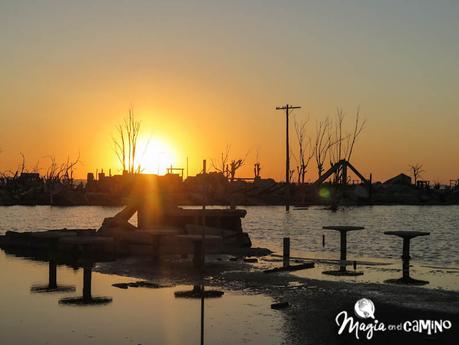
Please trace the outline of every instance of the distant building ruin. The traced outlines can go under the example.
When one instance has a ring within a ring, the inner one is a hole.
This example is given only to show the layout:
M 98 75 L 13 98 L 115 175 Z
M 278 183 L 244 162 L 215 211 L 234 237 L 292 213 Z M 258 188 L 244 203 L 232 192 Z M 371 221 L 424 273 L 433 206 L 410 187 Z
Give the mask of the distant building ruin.
M 405 174 L 401 173 L 401 174 L 391 178 L 384 182 L 384 184 L 395 185 L 410 185 L 412 184 L 412 180 L 411 177 Z

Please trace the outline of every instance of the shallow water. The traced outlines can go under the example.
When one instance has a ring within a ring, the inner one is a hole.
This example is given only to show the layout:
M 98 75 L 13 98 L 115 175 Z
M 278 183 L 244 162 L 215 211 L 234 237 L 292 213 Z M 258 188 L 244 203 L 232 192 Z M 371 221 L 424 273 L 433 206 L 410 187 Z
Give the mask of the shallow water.
M 0 344 L 143 344 L 198 344 L 200 339 L 200 300 L 174 298 L 174 291 L 191 290 L 192 286 L 180 286 L 157 289 L 139 288 L 120 289 L 113 287 L 113 283 L 130 282 L 136 279 L 94 272 L 92 282 L 92 295 L 112 297 L 112 302 L 106 305 L 81 307 L 60 305 L 59 298 L 82 295 L 82 271 L 63 266 L 58 267 L 58 283 L 76 286 L 76 292 L 58 293 L 31 293 L 31 286 L 48 281 L 48 264 L 43 262 L 37 262 L 6 255 L 0 250 L 1 283 L 0 288 Z M 457 270 L 451 273 L 445 267 L 459 267 L 458 231 L 459 227 L 459 206 L 440 207 L 397 206 L 351 207 L 333 213 L 320 207 L 312 207 L 306 210 L 292 210 L 287 214 L 282 207 L 246 207 L 248 214 L 243 220 L 243 227 L 251 236 L 254 246 L 266 246 L 280 252 L 282 237 L 291 237 L 292 255 L 338 259 L 339 237 L 335 232 L 322 230 L 323 225 L 361 225 L 367 228 L 362 231 L 351 232 L 348 237 L 348 260 L 367 258 L 393 262 L 388 266 L 360 266 L 365 272 L 364 276 L 346 279 L 325 277 L 320 271 L 331 268 L 321 263 L 314 269 L 297 272 L 298 275 L 310 278 L 360 282 L 380 282 L 387 277 L 392 278 L 400 276 L 399 264 L 402 246 L 399 238 L 384 235 L 383 231 L 406 229 L 430 231 L 431 236 L 417 238 L 412 241 L 411 255 L 416 267 L 412 271 L 417 278 L 431 280 L 430 287 L 457 290 L 458 276 Z M 285 338 L 285 320 L 281 311 L 270 310 L 271 298 L 263 295 L 246 295 L 226 290 L 223 298 L 205 300 L 205 336 L 207 344 L 280 344 Z M 105 217 L 113 216 L 120 207 L 80 207 L 14 206 L 0 208 L 0 233 L 10 230 L 25 231 L 59 228 L 98 228 Z M 420 265 L 439 266 L 441 270 L 421 268 Z M 326 234 L 326 246 L 322 247 L 322 234 Z
M 403 241 L 397 237 L 384 235 L 383 231 L 398 230 L 430 231 L 430 236 L 414 238 L 411 242 L 411 255 L 413 262 L 444 267 L 459 267 L 459 206 L 369 206 L 343 208 L 334 213 L 321 207 L 311 207 L 306 210 L 292 210 L 287 214 L 281 206 L 258 207 L 244 207 L 248 212 L 243 221 L 243 229 L 248 232 L 255 246 L 264 246 L 279 251 L 283 237 L 287 236 L 291 238 L 292 253 L 304 256 L 338 258 L 339 242 L 339 234 L 334 231 L 322 230 L 323 225 L 364 225 L 366 230 L 351 232 L 348 236 L 348 259 L 365 258 L 400 259 Z M 82 206 L 83 207 L 13 206 L 11 207 L 0 207 L 0 233 L 10 230 L 25 231 L 58 228 L 98 228 L 105 217 L 113 216 L 120 208 L 114 207 Z M 325 247 L 322 247 L 322 235 L 325 235 Z M 131 221 L 137 223 L 135 217 Z
M 273 247 L 280 250 L 283 236 L 291 237 L 292 251 L 302 255 L 338 258 L 339 244 L 339 233 L 335 231 L 323 230 L 321 226 L 332 225 L 355 225 L 364 226 L 366 230 L 349 232 L 347 237 L 348 259 L 363 258 L 399 259 L 402 251 L 402 239 L 394 236 L 383 235 L 384 231 L 399 230 L 413 230 L 430 232 L 430 236 L 420 237 L 411 240 L 411 257 L 414 262 L 445 267 L 459 267 L 459 206 L 366 206 L 342 208 L 336 212 L 332 212 L 321 207 L 311 207 L 306 210 L 292 210 L 287 214 L 282 207 L 247 207 L 248 213 L 244 221 L 244 229 L 249 232 L 254 243 Z M 322 247 L 322 235 L 325 235 L 325 247 Z
M 70 345 L 93 344 L 200 344 L 200 299 L 175 298 L 174 291 L 191 290 L 193 286 L 179 286 L 155 289 L 143 288 L 130 288 L 126 290 L 113 287 L 112 283 L 131 282 L 135 279 L 92 272 L 92 296 L 107 296 L 113 298 L 110 304 L 95 306 L 72 306 L 59 304 L 59 299 L 70 296 L 81 296 L 82 284 L 82 271 L 63 266 L 58 267 L 57 279 L 59 284 L 74 285 L 77 291 L 62 293 L 31 293 L 32 285 L 48 283 L 48 264 L 9 256 L 0 250 L 1 283 L 0 288 L 0 344 L 5 345 L 28 344 L 65 344 Z M 205 344 L 282 344 L 283 330 L 283 321 L 281 313 L 270 309 L 271 298 L 261 295 L 244 295 L 226 291 L 222 298 L 205 299 Z

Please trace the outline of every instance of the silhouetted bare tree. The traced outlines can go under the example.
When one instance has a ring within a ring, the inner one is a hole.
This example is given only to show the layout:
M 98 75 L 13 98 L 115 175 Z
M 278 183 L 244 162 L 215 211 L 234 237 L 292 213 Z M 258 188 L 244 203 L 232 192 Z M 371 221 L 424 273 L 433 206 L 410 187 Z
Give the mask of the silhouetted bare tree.
M 365 128 L 366 124 L 366 119 L 361 120 L 360 115 L 360 108 L 358 108 L 356 112 L 353 131 L 350 137 L 350 144 L 348 145 L 347 152 L 347 156 L 346 161 L 350 161 L 353 152 L 354 146 L 357 141 L 357 140 L 361 133 Z
M 229 172 L 230 180 L 233 181 L 234 181 L 237 170 L 242 167 L 245 163 L 245 158 L 243 159 L 231 160 L 230 165 Z
M 313 151 L 318 173 L 318 177 L 319 179 L 324 171 L 324 167 L 323 165 L 326 159 L 328 152 L 330 149 L 330 139 L 327 135 L 330 124 L 328 117 L 326 120 L 320 121 L 316 124 L 316 128 L 315 135 Z
M 229 170 L 228 163 L 230 151 L 230 145 L 226 145 L 225 150 L 224 152 L 221 152 L 220 159 L 219 161 L 215 161 L 214 159 L 211 159 L 211 163 L 214 169 L 218 172 L 223 173 L 224 176 L 227 177 L 229 176 Z
M 328 129 L 328 136 L 330 144 L 329 156 L 330 166 L 331 166 L 337 162 L 342 158 L 343 136 L 343 128 L 344 114 L 340 108 L 337 111 L 336 117 L 332 120 Z
M 56 184 L 73 184 L 73 175 L 74 169 L 80 162 L 80 153 L 73 161 L 69 156 L 64 163 L 57 163 L 57 162 L 54 156 L 49 156 L 50 164 L 47 169 L 45 176 L 45 183 L 49 186 Z
M 80 163 L 80 155 L 79 153 L 76 159 L 72 160 L 68 157 L 65 163 L 59 164 L 56 160 L 54 156 L 49 156 L 50 161 L 51 161 L 44 178 L 46 187 L 49 193 L 50 200 L 50 204 L 53 205 L 54 195 L 62 189 L 64 185 L 71 186 L 73 185 L 73 170 L 76 165 Z
M 234 159 L 230 159 L 230 145 L 227 145 L 224 152 L 221 153 L 220 161 L 218 163 L 212 159 L 211 162 L 214 169 L 218 172 L 220 172 L 231 181 L 234 181 L 237 172 L 245 163 L 248 153 L 248 151 L 244 158 Z
M 345 160 L 350 161 L 357 140 L 361 133 L 364 129 L 366 124 L 366 120 L 361 120 L 360 115 L 360 110 L 357 109 L 354 121 L 354 126 L 352 132 L 350 133 L 345 130 L 344 125 L 345 114 L 342 109 L 338 108 L 337 111 L 335 120 L 331 126 L 329 126 L 330 157 L 330 166 L 341 160 Z
M 122 167 L 123 174 L 127 170 L 126 149 L 126 141 L 125 137 L 124 128 L 122 124 L 121 124 L 117 126 L 117 137 L 112 138 L 114 146 L 114 150 L 117 157 Z
M 297 165 L 298 183 L 304 183 L 307 169 L 311 160 L 314 155 L 314 149 L 313 149 L 311 140 L 309 137 L 308 143 L 305 142 L 306 138 L 306 126 L 309 120 L 306 120 L 300 123 L 295 119 L 294 124 L 298 145 L 298 158 L 294 155 L 295 160 L 297 161 Z
M 117 131 L 116 135 L 112 138 L 114 146 L 115 153 L 122 167 L 123 172 L 127 172 L 132 174 L 136 172 L 140 172 L 141 168 L 140 164 L 136 160 L 137 143 L 141 127 L 141 123 L 135 119 L 134 111 L 130 107 L 128 115 L 123 121 L 123 122 L 116 127 Z M 139 166 L 135 167 L 136 162 Z
M 78 152 L 78 156 L 73 160 L 72 161 L 68 155 L 67 160 L 64 164 L 63 162 L 62 175 L 62 179 L 63 183 L 65 183 L 73 185 L 73 175 L 75 166 L 80 163 L 80 155 Z
M 0 174 L 3 178 L 15 179 L 19 177 L 22 173 L 26 173 L 30 171 L 27 168 L 25 155 L 21 152 L 19 154 L 21 158 L 21 159 L 15 171 L 9 170 Z M 32 170 L 32 172 L 38 172 L 38 161 L 35 166 Z
M 414 179 L 414 184 L 417 185 L 417 182 L 418 180 L 425 171 L 423 169 L 423 165 L 418 163 L 414 164 L 409 166 Z
M 20 173 L 21 174 L 25 172 L 26 166 L 26 162 L 25 155 L 21 152 L 20 151 L 20 155 L 22 159 L 19 171 Z
M 38 159 L 32 169 L 32 172 L 35 173 L 39 173 L 40 168 L 39 167 L 39 163 L 40 163 Z
M 366 121 L 360 119 L 360 110 L 357 109 L 354 122 L 354 126 L 352 132 L 346 131 L 344 123 L 345 115 L 342 109 L 338 108 L 335 119 L 329 127 L 328 135 L 330 147 L 329 153 L 330 167 L 342 160 L 350 161 L 354 148 L 358 138 L 365 127 Z M 335 172 L 335 182 L 337 182 L 341 173 L 339 170 Z

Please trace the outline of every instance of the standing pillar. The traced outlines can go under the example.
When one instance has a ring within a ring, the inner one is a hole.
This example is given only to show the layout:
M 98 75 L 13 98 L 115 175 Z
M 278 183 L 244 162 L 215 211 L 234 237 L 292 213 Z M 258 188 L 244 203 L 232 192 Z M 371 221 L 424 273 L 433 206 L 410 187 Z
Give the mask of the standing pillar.
M 347 234 L 345 231 L 341 231 L 340 234 L 340 247 L 341 251 L 340 256 L 340 271 L 344 271 L 346 270 L 346 266 L 347 254 L 346 256 L 347 250 Z
M 92 279 L 92 268 L 88 267 L 84 267 L 83 270 L 83 298 L 86 302 L 92 299 L 91 289 Z
M 410 277 L 409 271 L 410 259 L 410 254 L 409 256 L 410 250 L 410 238 L 403 238 L 403 248 L 402 261 L 403 279 L 409 279 Z
M 286 237 L 285 237 L 283 239 L 283 265 L 284 267 L 288 267 L 290 263 L 290 238 Z
M 54 289 L 57 288 L 57 266 L 55 262 L 56 261 L 50 261 L 49 264 L 49 281 L 48 285 L 50 289 Z

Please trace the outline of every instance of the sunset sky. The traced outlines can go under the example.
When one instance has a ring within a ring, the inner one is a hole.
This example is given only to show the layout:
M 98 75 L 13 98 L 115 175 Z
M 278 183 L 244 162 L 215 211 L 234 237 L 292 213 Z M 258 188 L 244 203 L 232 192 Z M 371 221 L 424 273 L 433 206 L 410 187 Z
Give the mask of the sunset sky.
M 426 178 L 446 183 L 459 176 L 459 1 L 249 1 L 10 1 L 0 0 L 0 171 L 15 170 L 23 152 L 31 169 L 39 159 L 43 173 L 48 163 L 46 156 L 53 155 L 60 161 L 80 153 L 82 162 L 77 171 L 79 178 L 96 169 L 119 171 L 111 140 L 117 126 L 132 106 L 138 119 L 142 121 L 142 140 L 153 142 L 156 151 L 167 150 L 177 167 L 184 167 L 189 156 L 190 174 L 200 172 L 202 158 L 217 158 L 227 144 L 231 145 L 231 157 L 238 158 L 247 155 L 247 165 L 239 176 L 252 177 L 257 150 L 262 166 L 262 177 L 284 178 L 284 115 L 274 107 L 288 103 L 304 107 L 293 113 L 300 119 L 310 117 L 309 134 L 313 133 L 315 121 L 334 115 L 338 106 L 347 113 L 349 124 L 357 106 L 368 124 L 356 148 L 352 163 L 365 174 L 372 172 L 374 180 L 383 180 L 401 172 L 408 173 L 409 163 L 423 163 Z M 316 178 L 316 167 L 311 165 L 308 180 Z

